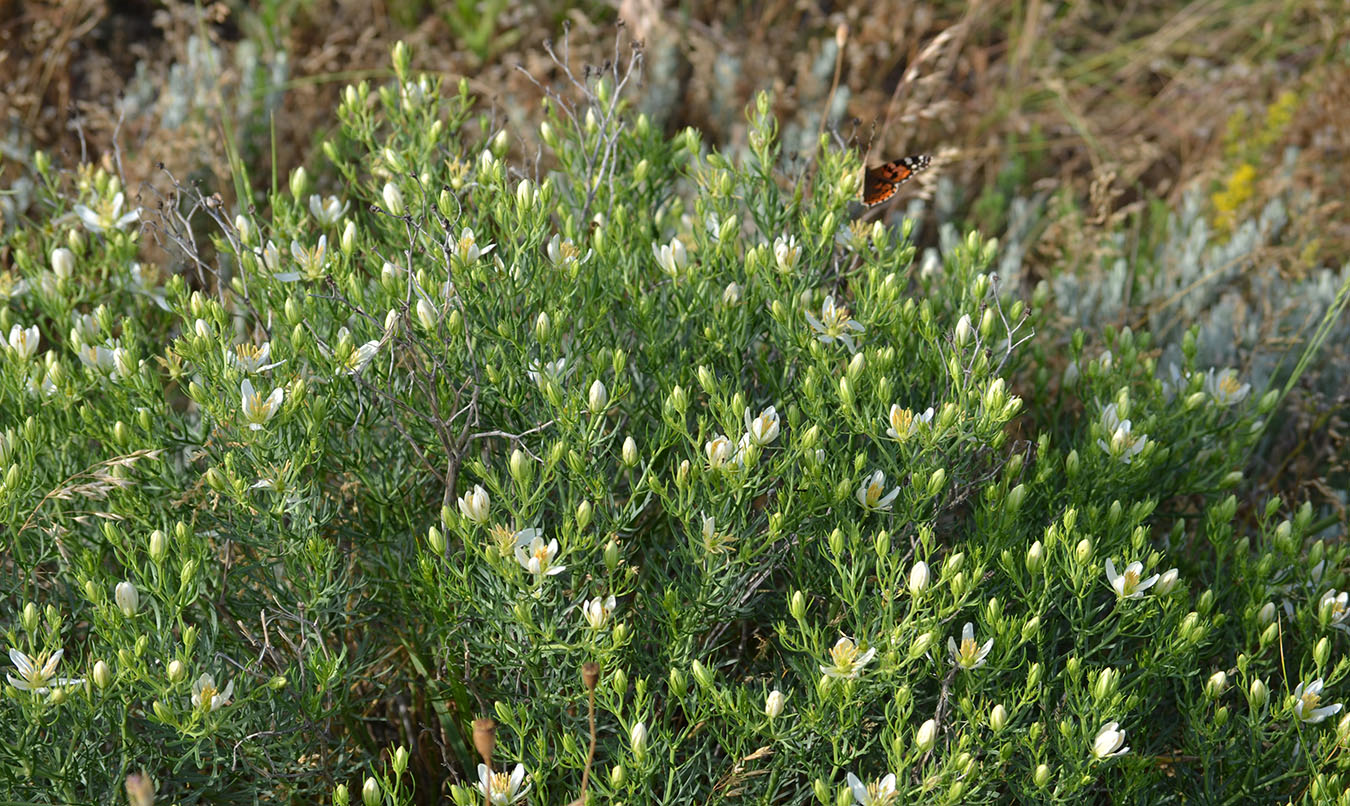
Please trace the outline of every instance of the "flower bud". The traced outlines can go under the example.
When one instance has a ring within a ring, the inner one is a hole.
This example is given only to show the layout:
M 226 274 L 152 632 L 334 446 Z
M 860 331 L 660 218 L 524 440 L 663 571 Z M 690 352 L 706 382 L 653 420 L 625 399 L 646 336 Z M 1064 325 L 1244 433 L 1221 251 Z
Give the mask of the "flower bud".
M 111 681 L 111 672 L 109 666 L 101 659 L 95 662 L 92 673 L 93 681 L 99 689 L 105 689 Z
M 1051 776 L 1051 772 L 1049 768 L 1046 764 L 1042 763 L 1036 767 L 1033 776 L 1033 781 L 1037 787 L 1044 788 L 1049 782 Z
M 710 369 L 704 365 L 700 365 L 696 371 L 696 376 L 699 383 L 704 392 L 711 395 L 716 391 L 716 386 L 715 379 Z
M 38 627 L 40 616 L 37 605 L 33 602 L 29 602 L 25 606 L 21 616 L 21 623 L 25 631 L 30 634 L 35 633 Z
M 1269 696 L 1269 688 L 1261 679 L 1257 678 L 1250 685 L 1248 692 L 1248 699 L 1250 707 L 1254 711 L 1258 711 L 1267 703 Z
M 930 476 L 927 483 L 927 492 L 930 497 L 934 497 L 940 493 L 946 481 L 946 473 L 944 468 L 937 468 Z
M 621 789 L 626 781 L 626 773 L 624 765 L 620 764 L 610 768 L 609 777 L 611 787 L 615 789 Z
M 51 252 L 51 265 L 52 271 L 58 280 L 63 280 L 67 279 L 72 275 L 75 263 L 75 258 L 74 254 L 70 249 L 63 247 L 58 247 Z
M 306 169 L 302 166 L 295 169 L 291 174 L 289 180 L 289 189 L 294 199 L 298 202 L 304 197 L 308 189 L 308 177 Z
M 1026 567 L 1029 573 L 1033 575 L 1038 574 L 1044 565 L 1044 547 L 1040 540 L 1036 540 L 1028 550 L 1026 556 Z
M 955 328 L 954 335 L 955 344 L 959 348 L 963 348 L 970 341 L 972 334 L 972 327 L 969 315 L 962 315 Z
M 791 594 L 789 606 L 790 612 L 794 619 L 799 621 L 804 618 L 806 607 L 806 603 L 804 595 L 801 590 L 796 590 Z
M 639 458 L 637 446 L 635 441 L 632 436 L 627 436 L 624 441 L 622 446 L 621 459 L 624 465 L 630 467 L 634 467 L 638 464 Z
M 1267 602 L 1261 608 L 1258 613 L 1258 620 L 1260 624 L 1267 625 L 1273 622 L 1276 616 L 1276 608 L 1273 602 Z
M 937 725 L 933 719 L 927 719 L 916 732 L 915 744 L 921 752 L 927 752 L 932 749 L 935 744 L 937 732 Z
M 1008 718 L 1008 713 L 1005 707 L 1001 704 L 996 704 L 990 713 L 989 720 L 990 727 L 996 732 L 1000 732 L 1006 726 Z
M 186 666 L 180 660 L 174 659 L 168 666 L 167 672 L 169 680 L 174 683 L 178 683 L 185 679 L 187 674 Z
M 121 581 L 115 588 L 115 599 L 118 607 L 126 618 L 130 618 L 136 614 L 138 607 L 138 592 L 134 584 L 129 581 Z
M 379 784 L 374 777 L 367 777 L 364 782 L 362 788 L 362 798 L 364 806 L 379 806 L 381 800 Z
M 918 635 L 913 641 L 909 650 L 909 657 L 912 659 L 917 659 L 926 653 L 932 645 L 935 637 L 933 632 L 929 631 Z
M 584 531 L 591 521 L 593 510 L 591 503 L 584 499 L 576 508 L 575 517 L 577 527 L 579 531 Z
M 1099 703 L 1113 695 L 1117 687 L 1119 679 L 1119 674 L 1114 672 L 1110 667 L 1105 667 L 1100 673 L 1094 684 L 1092 692 L 1094 699 Z
M 518 448 L 512 451 L 509 461 L 509 468 L 511 476 L 523 487 L 528 487 L 530 479 L 530 467 L 527 458 L 523 452 Z
M 1222 694 L 1226 687 L 1227 681 L 1227 675 L 1225 671 L 1221 670 L 1211 675 L 1205 685 L 1205 695 L 1211 699 L 1216 699 Z
M 598 379 L 594 381 L 589 390 L 588 401 L 589 409 L 592 414 L 598 414 L 604 410 L 607 405 L 609 398 L 608 392 L 603 382 Z
M 705 687 L 710 686 L 713 681 L 713 673 L 698 661 L 694 660 L 691 668 L 695 679 L 701 687 Z
M 1075 549 L 1075 556 L 1078 562 L 1084 564 L 1088 562 L 1092 556 L 1092 544 L 1088 538 L 1083 538 L 1077 545 Z
M 779 690 L 775 689 L 769 693 L 766 701 L 764 710 L 768 718 L 772 720 L 781 714 L 785 703 L 785 695 Z
M 640 721 L 633 724 L 630 730 L 630 743 L 634 754 L 640 761 L 645 755 L 647 744 L 647 730 L 644 723 Z
M 443 533 L 435 526 L 431 526 L 428 530 L 427 538 L 429 547 L 437 554 L 444 554 L 446 543 Z
M 395 216 L 402 216 L 405 211 L 404 200 L 401 191 L 391 182 L 387 182 L 382 189 L 382 196 L 387 212 Z
M 1319 669 L 1325 665 L 1329 656 L 1330 646 L 1328 637 L 1324 636 L 1318 640 L 1314 648 L 1313 653 L 1315 664 Z
M 908 582 L 908 587 L 912 595 L 918 595 L 928 588 L 930 581 L 930 573 L 928 565 L 924 561 L 920 560 L 914 564 L 910 572 Z

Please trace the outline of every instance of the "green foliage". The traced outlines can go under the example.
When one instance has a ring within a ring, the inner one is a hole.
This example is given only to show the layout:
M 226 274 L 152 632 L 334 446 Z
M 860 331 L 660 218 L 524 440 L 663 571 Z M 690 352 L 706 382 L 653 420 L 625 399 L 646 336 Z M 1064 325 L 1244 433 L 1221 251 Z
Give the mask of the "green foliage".
M 1339 794 L 1349 722 L 1313 719 L 1345 686 L 1343 547 L 1315 539 L 1309 506 L 1283 519 L 1276 499 L 1255 523 L 1238 523 L 1234 489 L 1275 395 L 1253 395 L 1234 373 L 1197 367 L 1193 332 L 1175 372 L 1159 373 L 1145 332 L 1074 336 L 1070 377 L 1049 378 L 1049 322 L 990 276 L 997 245 L 970 233 L 919 274 L 909 230 L 848 224 L 861 166 L 824 142 L 812 177 L 784 187 L 768 98 L 757 99 L 746 160 L 704 150 L 692 129 L 668 140 L 625 106 L 619 68 L 551 97 L 541 137 L 557 170 L 527 176 L 503 160 L 508 138 L 475 116 L 465 83 L 447 97 L 436 79 L 410 75 L 401 45 L 391 85 L 349 87 L 338 111 L 342 134 L 323 147 L 350 198 L 321 200 L 299 170 L 261 215 L 226 216 L 209 204 L 165 212 L 153 230 L 182 249 L 188 268 L 161 285 L 136 260 L 139 234 L 113 203 L 119 183 L 102 172 L 41 172 L 51 216 L 15 231 L 0 326 L 10 336 L 0 369 L 0 498 L 8 643 L 39 663 L 64 649 L 58 669 L 4 689 L 0 744 L 9 796 L 38 802 L 112 801 L 127 775 L 145 769 L 166 801 L 363 800 L 481 802 L 472 719 L 494 718 L 498 792 L 516 783 L 531 803 L 595 802 L 847 803 L 873 781 L 878 803 L 1323 801 Z M 594 702 L 596 751 L 588 777 L 588 702 Z M 193 223 L 212 226 L 211 249 L 189 239 Z M 589 692 L 583 663 L 600 669 Z

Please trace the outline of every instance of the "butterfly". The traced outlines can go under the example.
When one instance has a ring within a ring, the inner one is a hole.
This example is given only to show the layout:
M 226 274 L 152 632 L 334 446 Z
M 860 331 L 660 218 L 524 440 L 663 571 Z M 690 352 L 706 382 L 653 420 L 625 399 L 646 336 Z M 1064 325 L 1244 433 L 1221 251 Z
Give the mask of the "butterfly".
M 862 202 L 870 207 L 880 204 L 893 197 L 898 188 L 916 173 L 929 167 L 932 158 L 927 155 L 912 155 L 865 170 Z

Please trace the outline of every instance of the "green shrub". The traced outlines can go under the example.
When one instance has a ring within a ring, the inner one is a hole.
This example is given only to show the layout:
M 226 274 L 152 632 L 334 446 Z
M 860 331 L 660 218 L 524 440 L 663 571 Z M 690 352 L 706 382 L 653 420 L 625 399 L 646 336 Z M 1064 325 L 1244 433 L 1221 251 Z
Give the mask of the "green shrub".
M 9 336 L 0 378 L 4 591 L 14 664 L 61 659 L 6 687 L 0 731 L 7 795 L 38 802 L 115 801 L 129 774 L 174 801 L 307 800 L 480 803 L 478 752 L 491 750 L 499 789 L 519 785 L 531 803 L 655 803 L 1161 802 L 1322 801 L 1339 795 L 1350 719 L 1317 719 L 1344 690 L 1342 547 L 1313 539 L 1309 507 L 1283 520 L 1278 499 L 1240 523 L 1234 488 L 1276 394 L 1256 395 L 1232 373 L 1196 367 L 1193 335 L 1176 374 L 1156 368 L 1148 333 L 1105 332 L 1106 354 L 1085 356 L 1080 333 L 1063 386 L 1047 377 L 1045 322 L 987 273 L 998 247 L 972 233 L 920 276 L 908 230 L 851 224 L 860 165 L 824 142 L 810 173 L 783 180 L 766 97 L 754 104 L 749 154 L 741 161 L 704 151 L 693 130 L 668 140 L 623 105 L 623 70 L 580 78 L 550 102 L 542 136 L 556 171 L 506 164 L 507 136 L 473 114 L 466 86 L 447 99 L 435 79 L 411 76 L 399 47 L 394 85 L 350 87 L 339 110 L 342 136 L 324 145 L 347 199 L 321 199 L 303 170 L 255 213 L 228 214 L 185 188 L 137 231 L 115 177 L 38 166 L 50 215 L 13 233 L 0 325 Z M 183 262 L 162 286 L 136 258 L 147 233 Z

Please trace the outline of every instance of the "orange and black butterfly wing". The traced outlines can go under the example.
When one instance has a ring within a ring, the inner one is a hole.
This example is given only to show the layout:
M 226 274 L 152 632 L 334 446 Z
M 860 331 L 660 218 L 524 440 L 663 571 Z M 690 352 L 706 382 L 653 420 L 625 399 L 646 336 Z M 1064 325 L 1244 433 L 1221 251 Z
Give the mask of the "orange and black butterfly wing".
M 913 155 L 866 170 L 864 177 L 863 202 L 869 206 L 874 206 L 890 199 L 896 192 L 900 185 L 909 180 L 914 174 L 927 168 L 932 161 L 928 155 Z

